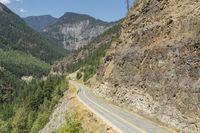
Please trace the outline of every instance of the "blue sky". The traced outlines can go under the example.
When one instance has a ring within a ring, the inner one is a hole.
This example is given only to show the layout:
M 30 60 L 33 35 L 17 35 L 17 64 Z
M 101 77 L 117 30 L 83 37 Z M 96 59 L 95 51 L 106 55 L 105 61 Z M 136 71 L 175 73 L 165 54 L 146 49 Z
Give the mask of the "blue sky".
M 22 17 L 44 15 L 49 14 L 55 17 L 59 17 L 63 15 L 66 12 L 74 12 L 84 14 L 88 14 L 96 18 L 101 19 L 107 21 L 113 21 L 118 20 L 125 16 L 126 14 L 126 9 L 125 0 L 0 0 L 0 2 L 2 2 L 7 5 L 10 9 Z

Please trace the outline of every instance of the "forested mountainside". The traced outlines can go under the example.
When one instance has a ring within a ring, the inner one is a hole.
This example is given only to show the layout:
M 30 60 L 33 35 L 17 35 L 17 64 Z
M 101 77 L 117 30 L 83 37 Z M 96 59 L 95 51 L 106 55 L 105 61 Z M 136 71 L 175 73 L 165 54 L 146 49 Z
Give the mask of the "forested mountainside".
M 33 29 L 38 32 L 42 32 L 46 27 L 51 25 L 55 23 L 57 20 L 57 18 L 53 17 L 50 15 L 43 15 L 41 16 L 30 16 L 22 19 L 24 19 L 24 20 L 27 24 L 28 25 Z
M 48 121 L 55 106 L 68 88 L 68 82 L 65 75 L 53 75 L 49 74 L 50 68 L 50 64 L 66 55 L 66 50 L 65 50 L 57 44 L 53 43 L 42 35 L 33 31 L 30 27 L 27 26 L 25 22 L 11 11 L 4 5 L 0 4 L 0 26 L 0 99 L 0 133 L 35 133 L 41 130 Z M 66 57 L 66 59 L 72 58 L 73 61 L 69 63 L 69 70 L 61 69 L 57 66 L 58 71 L 63 71 L 67 73 L 76 71 L 82 66 L 82 74 L 83 72 L 85 81 L 95 74 L 97 69 L 101 63 L 101 59 L 105 54 L 106 49 L 110 46 L 111 42 L 115 39 L 119 30 L 120 26 L 118 25 L 110 29 L 103 34 L 94 39 L 90 38 L 94 40 L 86 46 L 78 50 Z M 92 26 L 99 25 L 105 25 L 104 30 L 112 25 L 102 21 L 91 18 L 90 22 Z M 77 19 L 90 19 L 88 16 L 80 17 L 80 16 L 71 22 L 77 21 Z M 82 132 L 82 127 L 73 123 L 70 128 L 79 127 Z M 81 54 L 79 53 L 83 53 L 83 58 L 75 57 Z M 69 118 L 70 123 L 75 118 Z M 62 128 L 66 130 L 66 127 Z
M 99 70 L 97 78 L 101 84 L 96 88 L 95 93 L 108 99 L 124 107 L 125 106 L 141 113 L 142 112 L 152 118 L 156 117 L 159 120 L 177 129 L 181 132 L 196 133 L 200 131 L 200 116 L 199 112 L 200 84 L 200 27 L 200 1 L 192 0 L 139 0 L 131 10 L 128 16 L 123 23 L 119 43 L 113 43 L 107 53 L 103 64 Z
M 51 67 L 50 66 L 50 65 L 30 55 L 28 55 L 24 53 L 16 51 L 10 50 L 4 50 L 0 49 L 0 67 L 7 69 L 9 71 L 17 77 L 20 78 L 24 76 L 28 76 L 41 77 L 44 75 L 48 75 L 49 72 Z
M 54 107 L 57 103 L 60 98 L 62 97 L 64 92 L 67 88 L 67 82 L 64 76 L 48 76 L 46 80 L 38 80 L 36 79 L 28 83 L 26 83 L 18 79 L 13 75 L 5 70 L 1 68 L 0 71 L 1 76 L 0 79 L 0 87 L 1 85 L 0 94 L 0 133 L 37 133 L 49 120 L 50 115 Z
M 43 37 L 39 34 L 35 32 L 27 26 L 23 20 L 12 12 L 7 7 L 0 3 L 0 133 L 36 133 L 48 122 L 50 114 L 60 98 L 63 96 L 63 92 L 67 89 L 68 82 L 66 80 L 65 76 L 55 76 L 49 75 L 50 70 L 51 66 L 47 63 L 52 63 L 56 60 L 66 55 L 66 51 L 61 47 L 51 42 L 47 39 Z M 28 80 L 25 78 L 21 78 L 26 76 Z
M 67 56 L 67 57 L 60 61 L 55 62 L 55 63 L 52 67 L 52 72 L 55 73 L 71 73 L 76 71 L 80 69 L 80 72 L 78 73 L 83 73 L 83 74 L 80 78 L 83 76 L 84 81 L 86 81 L 94 75 L 102 62 L 102 58 L 104 57 L 107 50 L 110 46 L 112 42 L 116 42 L 119 36 L 119 32 L 121 27 L 120 21 L 119 23 L 115 25 L 111 28 L 106 31 L 97 37 L 92 40 L 89 44 L 75 51 Z
M 56 23 L 45 28 L 44 33 L 47 37 L 52 38 L 57 42 L 59 42 L 65 49 L 72 50 L 76 50 L 81 47 L 88 44 L 92 39 L 96 37 L 102 33 L 110 27 L 116 23 L 103 22 L 105 21 L 98 20 L 88 15 L 74 13 L 68 12 L 58 19 Z
M 30 54 L 46 62 L 51 63 L 56 60 L 66 55 L 66 51 L 60 46 L 50 41 L 46 38 L 35 32 L 30 28 L 26 24 L 23 20 L 7 8 L 7 7 L 0 3 L 0 48 L 5 49 L 10 49 L 24 52 L 25 53 Z

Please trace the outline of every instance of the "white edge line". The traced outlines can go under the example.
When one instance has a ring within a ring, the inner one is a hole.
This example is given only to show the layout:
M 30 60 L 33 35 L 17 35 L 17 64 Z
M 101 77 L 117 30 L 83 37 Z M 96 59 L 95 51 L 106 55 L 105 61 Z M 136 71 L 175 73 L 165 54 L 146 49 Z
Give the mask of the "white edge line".
M 121 133 L 125 133 L 123 131 L 113 124 L 99 113 L 93 109 L 88 105 L 77 95 L 76 96 L 80 102 L 84 104 L 89 110 L 95 114 L 106 123 L 118 132 Z M 75 84 L 76 88 L 77 88 L 77 87 Z

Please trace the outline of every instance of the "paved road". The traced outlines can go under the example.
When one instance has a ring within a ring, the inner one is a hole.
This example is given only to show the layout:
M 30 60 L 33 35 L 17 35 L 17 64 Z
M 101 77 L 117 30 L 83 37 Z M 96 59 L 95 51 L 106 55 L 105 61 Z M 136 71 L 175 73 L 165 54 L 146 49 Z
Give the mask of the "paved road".
M 86 106 L 94 113 L 98 115 L 100 117 L 111 126 L 119 132 L 124 133 L 171 133 L 171 132 L 157 126 L 154 123 L 147 120 L 141 118 L 122 109 L 114 105 L 108 103 L 101 99 L 97 98 L 90 93 L 90 91 L 88 91 L 87 87 L 81 84 L 74 81 L 69 81 L 78 89 L 77 96 L 81 101 Z

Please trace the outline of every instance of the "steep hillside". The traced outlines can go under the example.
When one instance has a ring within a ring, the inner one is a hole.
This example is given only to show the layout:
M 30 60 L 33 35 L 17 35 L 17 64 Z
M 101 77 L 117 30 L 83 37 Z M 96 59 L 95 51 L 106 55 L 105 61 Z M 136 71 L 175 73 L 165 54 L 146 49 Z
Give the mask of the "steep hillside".
M 113 25 L 113 23 L 103 22 L 105 21 L 98 20 L 90 16 L 81 14 L 71 13 L 65 13 L 55 24 L 48 27 L 44 30 L 44 33 L 50 38 L 52 38 L 62 44 L 64 48 L 70 50 L 74 50 L 79 48 L 85 45 L 87 45 L 90 40 L 95 37 L 101 34 L 102 33 L 112 25 Z
M 4 68 L 9 71 L 17 77 L 21 78 L 23 76 L 28 76 L 41 77 L 44 75 L 48 75 L 48 74 L 50 70 L 50 65 L 30 55 L 24 54 L 25 53 L 9 50 L 3 51 L 5 50 L 0 49 L 0 66 Z
M 128 108 L 139 112 L 143 112 L 151 118 L 155 117 L 159 120 L 173 127 L 178 129 L 182 132 L 191 133 L 195 133 L 200 132 L 200 114 L 199 110 L 200 106 L 200 47 L 200 1 L 194 0 L 139 0 L 130 12 L 128 16 L 123 23 L 119 43 L 113 43 L 106 55 L 104 63 L 98 73 L 97 79 L 102 83 L 96 88 L 95 93 L 98 95 L 105 97 L 114 102 Z
M 52 72 L 55 73 L 69 73 L 74 72 L 82 68 L 82 71 L 84 71 L 85 75 L 84 74 L 85 80 L 86 80 L 95 74 L 97 69 L 101 63 L 102 57 L 106 56 L 105 55 L 106 50 L 110 47 L 110 44 L 118 38 L 120 29 L 121 28 L 121 24 L 116 24 L 111 28 L 106 31 L 97 37 L 92 40 L 89 44 L 75 51 L 67 56 L 67 57 L 60 61 L 55 62 L 53 66 L 52 67 Z
M 50 15 L 43 15 L 41 16 L 30 16 L 22 19 L 24 19 L 24 20 L 27 24 L 28 25 L 36 31 L 41 32 L 48 26 L 54 24 L 57 20 L 57 18 L 53 17 Z
M 0 49 L 0 103 L 9 102 L 14 98 L 13 94 L 21 89 L 21 82 L 22 84 L 21 78 L 27 76 L 31 76 L 35 78 L 40 78 L 43 76 L 49 75 L 48 74 L 50 70 L 50 65 L 30 55 L 25 54 L 21 52 L 9 50 L 3 51 L 5 50 Z
M 20 51 L 31 54 L 34 56 L 39 58 L 47 62 L 52 62 L 59 58 L 64 56 L 65 54 L 65 50 L 61 47 L 58 46 L 58 45 L 51 42 L 37 33 L 27 26 L 23 20 L 12 12 L 7 7 L 0 3 L 0 48 L 5 49 L 11 49 Z

